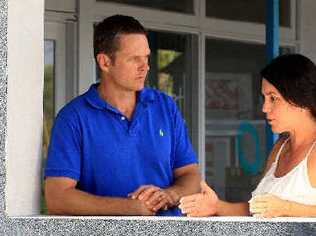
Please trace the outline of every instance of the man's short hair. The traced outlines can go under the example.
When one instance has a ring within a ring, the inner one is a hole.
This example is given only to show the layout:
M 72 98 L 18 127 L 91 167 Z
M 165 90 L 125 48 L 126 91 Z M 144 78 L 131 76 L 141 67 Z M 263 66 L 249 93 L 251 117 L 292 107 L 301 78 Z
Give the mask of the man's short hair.
M 115 53 L 119 48 L 119 36 L 126 34 L 142 34 L 146 35 L 147 33 L 144 27 L 140 23 L 139 21 L 134 18 L 130 16 L 120 15 L 114 15 L 104 19 L 102 22 L 97 24 L 94 30 L 94 54 L 95 60 L 99 53 L 103 53 L 108 55 L 114 59 L 115 57 Z

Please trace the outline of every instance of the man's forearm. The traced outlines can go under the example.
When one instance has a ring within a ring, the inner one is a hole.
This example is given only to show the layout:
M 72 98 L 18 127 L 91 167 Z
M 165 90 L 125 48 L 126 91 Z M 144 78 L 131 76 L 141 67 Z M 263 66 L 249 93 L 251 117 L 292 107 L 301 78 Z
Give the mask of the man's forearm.
M 198 170 L 197 165 L 196 167 L 190 168 L 190 170 L 185 173 L 175 177 L 175 181 L 174 181 L 173 185 L 165 189 L 171 195 L 174 200 L 176 204 L 178 204 L 181 197 L 199 192 L 200 190 L 200 183 L 201 179 Z
M 107 197 L 93 195 L 73 188 L 70 188 L 56 193 L 49 197 L 46 196 L 48 209 L 50 214 L 63 215 L 149 215 L 154 214 L 146 209 L 141 201 L 127 198 Z

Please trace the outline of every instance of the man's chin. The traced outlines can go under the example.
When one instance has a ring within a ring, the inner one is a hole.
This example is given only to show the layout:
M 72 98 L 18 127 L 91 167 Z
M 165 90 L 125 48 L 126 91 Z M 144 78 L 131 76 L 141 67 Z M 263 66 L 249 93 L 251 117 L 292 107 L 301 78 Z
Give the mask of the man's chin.
M 144 89 L 144 85 L 140 86 L 138 86 L 135 88 L 135 92 L 136 90 L 137 92 L 143 90 Z

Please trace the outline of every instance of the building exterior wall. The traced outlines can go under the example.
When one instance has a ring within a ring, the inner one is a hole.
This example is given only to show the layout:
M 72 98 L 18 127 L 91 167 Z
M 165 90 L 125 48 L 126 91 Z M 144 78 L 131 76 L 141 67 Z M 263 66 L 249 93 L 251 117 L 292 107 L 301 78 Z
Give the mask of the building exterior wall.
M 39 213 L 40 193 L 41 180 L 40 182 L 42 124 L 43 90 L 43 43 L 44 1 L 33 0 L 19 1 L 12 0 L 8 2 L 8 22 L 7 47 L 8 51 L 7 58 L 7 103 L 5 104 L 7 108 L 7 134 L 5 142 L 6 146 L 6 180 L 5 199 L 6 213 L 10 215 L 27 215 Z M 32 14 L 23 14 L 31 10 Z

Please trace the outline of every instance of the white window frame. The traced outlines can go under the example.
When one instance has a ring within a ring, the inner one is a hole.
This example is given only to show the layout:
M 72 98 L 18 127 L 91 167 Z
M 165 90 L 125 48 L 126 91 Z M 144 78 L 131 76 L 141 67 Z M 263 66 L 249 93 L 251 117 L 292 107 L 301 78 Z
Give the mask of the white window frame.
M 76 0 L 45 0 L 45 11 L 49 11 L 64 12 L 75 12 L 76 10 Z
M 75 95 L 77 95 L 77 80 L 76 75 L 77 69 L 76 60 L 77 50 L 76 39 L 75 24 L 76 18 L 75 13 L 71 12 L 64 12 L 47 10 L 45 11 L 44 34 L 44 39 L 51 40 L 55 41 L 54 66 L 54 101 L 55 115 L 57 115 L 58 111 L 64 106 L 67 101 L 71 99 Z
M 56 115 L 60 109 L 65 103 L 66 99 L 66 75 L 65 70 L 66 54 L 65 31 L 66 27 L 64 23 L 50 22 L 45 22 L 44 31 L 45 36 L 45 40 L 50 40 L 54 41 L 54 78 L 53 76 L 54 82 L 54 111 Z
M 141 20 L 145 27 L 154 30 L 171 31 L 177 33 L 189 33 L 198 34 L 199 38 L 199 56 L 199 77 L 198 94 L 199 104 L 197 141 L 199 161 L 203 179 L 205 171 L 205 97 L 204 89 L 205 73 L 205 41 L 207 37 L 212 37 L 231 40 L 237 40 L 241 42 L 248 42 L 265 44 L 265 24 L 246 22 L 241 22 L 217 19 L 206 17 L 205 6 L 207 0 L 194 0 L 194 14 L 188 14 L 158 10 L 142 7 L 116 3 L 106 2 L 98 2 L 95 0 L 78 0 L 79 30 L 79 74 L 78 89 L 80 94 L 87 89 L 89 85 L 95 81 L 95 66 L 93 56 L 93 23 L 98 22 L 108 16 L 115 14 L 124 14 L 134 16 Z M 297 0 L 291 0 L 291 5 L 290 28 L 280 27 L 280 45 L 297 47 L 296 32 L 296 14 Z

